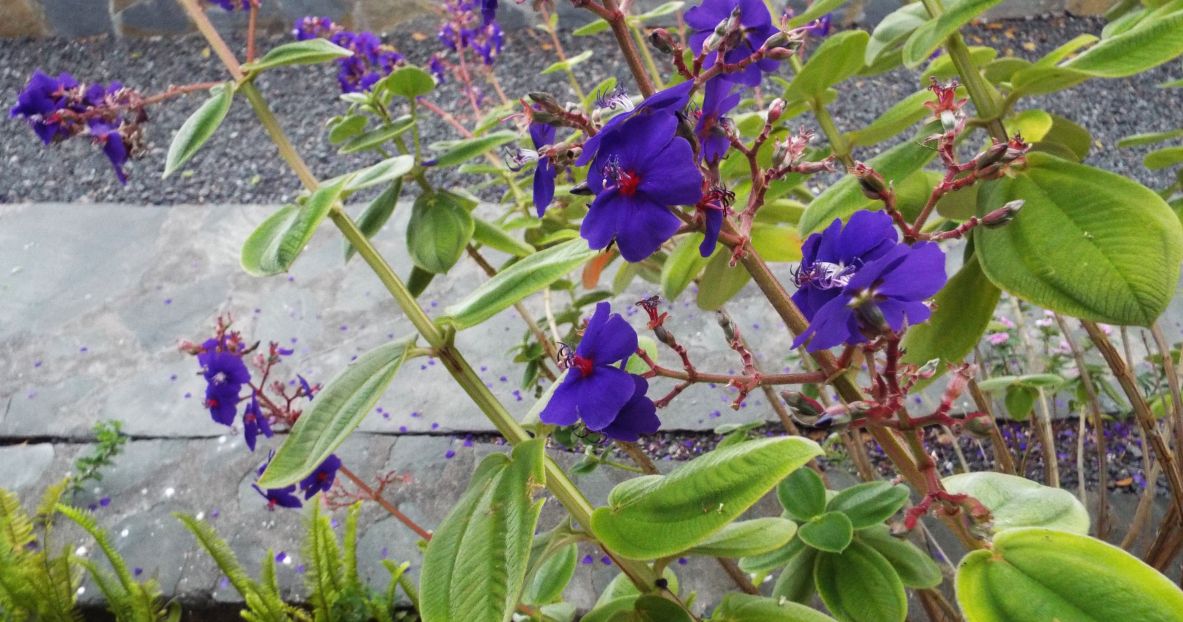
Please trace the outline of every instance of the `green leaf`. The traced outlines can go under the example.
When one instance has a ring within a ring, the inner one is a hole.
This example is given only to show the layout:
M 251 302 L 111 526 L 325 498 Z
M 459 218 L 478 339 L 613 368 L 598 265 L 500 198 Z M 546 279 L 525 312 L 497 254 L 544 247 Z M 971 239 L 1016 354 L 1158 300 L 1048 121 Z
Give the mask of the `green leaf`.
M 344 117 L 336 117 L 329 122 L 328 126 L 329 128 L 328 137 L 331 144 L 337 145 L 360 134 L 364 131 L 369 119 L 366 116 L 358 114 L 351 114 Z
M 718 248 L 707 264 L 701 278 L 696 302 L 701 309 L 712 311 L 720 309 L 725 303 L 738 294 L 752 277 L 743 266 L 738 265 L 734 267 L 730 266 L 731 253 L 724 248 Z
M 610 24 L 606 21 L 602 19 L 598 19 L 577 29 L 572 32 L 572 35 L 578 37 L 594 35 L 609 30 Z
M 406 65 L 396 70 L 376 84 L 374 88 L 376 92 L 385 92 L 391 95 L 412 99 L 432 92 L 436 85 L 434 78 L 430 73 L 414 65 Z
M 927 322 L 910 327 L 904 338 L 904 361 L 920 366 L 935 358 L 943 363 L 938 366 L 938 374 L 947 370 L 947 364 L 960 362 L 978 343 L 988 327 L 1002 292 L 984 274 L 975 253 L 935 296 L 933 314 Z
M 411 294 L 416 297 L 420 296 L 430 284 L 434 278 L 435 274 L 422 269 L 414 265 L 407 279 L 407 287 Z
M 471 216 L 456 195 L 445 191 L 420 194 L 414 203 L 406 234 L 408 252 L 415 265 L 429 272 L 439 274 L 447 272 L 459 259 L 472 236 L 475 225 Z
M 809 548 L 798 538 L 794 538 L 785 545 L 772 551 L 756 555 L 745 557 L 739 560 L 739 567 L 750 574 L 766 574 L 784 566 L 805 549 Z M 811 574 L 812 561 L 809 565 Z
M 929 63 L 920 77 L 919 83 L 922 85 L 929 84 L 932 78 L 940 80 L 947 80 L 959 77 L 958 69 L 954 63 L 951 55 L 943 54 L 934 59 Z M 970 46 L 968 49 L 970 62 L 975 66 L 983 67 L 997 59 L 998 51 L 992 47 L 980 46 Z
M 839 33 L 824 40 L 794 78 L 785 92 L 784 98 L 789 102 L 823 95 L 826 89 L 858 73 L 863 66 L 863 56 L 870 36 L 864 31 L 854 30 Z
M 800 539 L 811 547 L 825 552 L 840 553 L 851 544 L 853 536 L 853 526 L 851 520 L 841 512 L 826 512 L 802 524 L 798 530 Z
M 235 90 L 233 81 L 215 86 L 210 89 L 211 96 L 191 115 L 186 120 L 178 130 L 169 146 L 163 177 L 166 178 L 181 168 L 212 136 L 223 121 L 231 107 Z
M 1076 534 L 1041 528 L 1014 529 L 1000 534 L 994 540 L 992 549 L 974 551 L 965 556 L 959 565 L 956 581 L 956 597 L 968 622 L 1045 622 L 1049 620 L 1071 620 L 1075 622 L 1110 622 L 1114 620 L 1136 620 L 1140 622 L 1177 622 L 1183 607 L 1183 592 L 1169 579 L 1127 552 L 1099 540 Z
M 1077 36 L 1053 50 L 1034 63 L 1034 66 L 1040 66 L 1047 67 L 1054 66 L 1061 61 L 1082 48 L 1092 44 L 1100 40 L 1097 36 L 1090 33 L 1085 33 Z
M 1049 143 L 1063 145 L 1074 155 L 1077 161 L 1083 160 L 1090 152 L 1093 141 L 1091 134 L 1082 126 L 1070 120 L 1055 114 L 1050 114 L 1053 124 L 1049 131 L 1045 134 L 1037 148 Z
M 863 194 L 857 181 L 853 176 L 847 175 L 824 191 L 811 202 L 801 218 L 798 229 L 804 237 L 828 225 L 836 218 L 845 218 L 857 211 L 872 208 L 878 209 L 879 202 L 869 198 Z M 924 167 L 935 156 L 935 150 L 921 143 L 924 138 L 938 131 L 939 122 L 923 125 L 913 138 L 896 145 L 867 162 L 889 182 L 901 182 L 908 176 Z
M 674 0 L 675 1 L 666 2 L 651 10 L 637 16 L 635 18 L 642 22 L 659 17 L 662 17 L 676 13 L 685 5 L 685 2 Z
M 582 239 L 575 239 L 536 253 L 515 263 L 481 285 L 460 302 L 446 309 L 447 321 L 459 329 L 475 326 L 530 295 L 547 287 L 597 255 L 597 251 L 590 250 Z
M 797 552 L 785 564 L 774 585 L 771 594 L 775 598 L 803 604 L 808 604 L 816 590 L 814 571 L 818 557 L 823 553 L 819 550 L 805 544 L 801 539 L 797 537 L 790 545 Z M 794 543 L 799 546 L 793 547 Z
M 815 582 L 822 600 L 833 615 L 843 622 L 905 622 L 907 611 L 907 603 L 903 584 L 895 571 L 884 557 L 870 547 L 860 542 L 853 542 L 842 554 L 823 553 L 818 556 L 814 571 Z
M 833 622 L 833 619 L 809 607 L 793 602 L 784 602 L 759 596 L 737 593 L 728 593 L 722 600 L 711 616 L 711 622 Z
M 354 173 L 342 177 L 348 177 L 344 192 L 348 194 L 377 185 L 384 184 L 400 179 L 414 168 L 414 158 L 410 155 L 400 155 L 388 159 Z
M 1000 3 L 1002 0 L 957 0 L 946 5 L 942 14 L 936 18 L 928 21 L 913 32 L 903 47 L 903 63 L 910 68 L 916 68 L 931 56 L 933 52 L 962 27 L 987 10 Z
M 397 205 L 402 185 L 402 178 L 396 178 L 389 187 L 371 201 L 366 207 L 356 222 L 357 226 L 368 239 L 372 239 L 388 221 Z M 345 248 L 345 261 L 349 261 L 358 250 L 347 240 L 344 242 Z
M 994 472 L 976 472 L 952 475 L 941 480 L 950 492 L 967 494 L 977 499 L 991 511 L 993 529 L 998 532 L 1021 527 L 1038 527 L 1054 529 L 1087 535 L 1090 524 L 1089 512 L 1073 494 L 1066 490 L 1045 486 L 1022 477 Z
M 857 541 L 872 548 L 886 559 L 897 573 L 905 587 L 918 588 L 932 588 L 940 585 L 943 579 L 941 569 L 929 555 L 905 539 L 892 536 L 889 527 L 882 525 L 877 525 L 858 531 L 855 537 Z
M 261 58 L 253 63 L 244 64 L 242 68 L 245 73 L 256 73 L 264 70 L 282 66 L 316 64 L 352 56 L 353 52 L 330 42 L 326 39 L 316 38 L 283 44 L 270 50 Z
M 512 237 L 497 225 L 479 218 L 474 218 L 473 240 L 487 247 L 518 257 L 527 257 L 535 252 L 534 248 Z
M 1063 65 L 1064 67 L 1099 77 L 1112 78 L 1127 77 L 1155 67 L 1183 54 L 1183 11 L 1144 21 L 1128 31 L 1104 40 Z
M 668 475 L 634 479 L 617 486 L 609 495 L 607 507 L 597 508 L 592 515 L 591 530 L 603 544 L 627 558 L 650 559 L 672 555 L 701 543 L 746 511 L 788 474 L 822 452 L 817 444 L 805 438 L 787 437 L 755 440 L 717 450 L 686 463 Z
M 1179 278 L 1179 265 L 1183 255 L 1183 232 L 1176 216 L 1158 195 L 1126 177 L 1038 153 L 1031 153 L 1027 170 L 983 187 L 979 196 L 979 214 L 1019 197 L 1027 203 L 1012 223 L 997 229 L 975 228 L 973 240 L 984 272 L 999 287 L 1040 306 L 1080 318 L 1109 323 L 1148 326 L 1167 308 Z
M 522 598 L 522 602 L 533 605 L 543 605 L 561 600 L 562 593 L 572 578 L 578 561 L 578 546 L 573 543 L 562 547 L 539 565 L 525 591 Z
M 266 220 L 248 237 L 241 251 L 241 264 L 246 272 L 254 276 L 269 276 L 287 271 L 308 243 L 323 219 L 338 201 L 348 179 L 343 178 L 334 183 L 320 186 L 301 207 L 284 206 Z
M 758 222 L 752 225 L 750 244 L 766 262 L 793 262 L 800 261 L 802 257 L 801 252 L 802 241 L 795 228 Z
M 702 271 L 710 259 L 702 257 L 699 251 L 699 247 L 704 238 L 703 234 L 697 232 L 685 236 L 679 241 L 662 266 L 660 283 L 663 296 L 668 300 L 675 300 Z
M 684 553 L 690 555 L 735 558 L 762 554 L 785 546 L 793 537 L 797 530 L 797 525 L 792 520 L 776 517 L 764 517 L 729 524 L 721 530 Z
M 517 139 L 518 135 L 514 131 L 502 130 L 482 136 L 462 140 L 441 142 L 432 145 L 433 149 L 442 152 L 425 166 L 444 167 L 460 164 L 478 156 L 490 150 Z
M 545 75 L 556 72 L 568 70 L 585 61 L 592 57 L 593 51 L 589 49 L 575 56 L 553 63 L 541 71 L 539 75 Z
M 873 145 L 895 136 L 931 114 L 930 110 L 923 105 L 934 98 L 929 89 L 922 89 L 897 102 L 869 125 L 851 134 L 850 139 L 852 145 Z
M 338 153 L 344 155 L 380 147 L 413 127 L 415 123 L 414 118 L 409 115 L 404 115 L 380 127 L 354 136 L 338 149 Z
M 908 499 L 908 487 L 883 481 L 874 481 L 857 484 L 841 491 L 828 502 L 826 509 L 830 512 L 840 512 L 846 515 L 855 529 L 861 529 L 882 523 L 896 513 Z
M 1007 411 L 1011 418 L 1017 420 L 1026 418 L 1031 412 L 1038 395 L 1037 390 L 1018 384 L 1009 386 L 1006 390 L 1004 401 Z
M 411 338 L 379 346 L 360 356 L 319 391 L 307 410 L 299 418 L 257 482 L 259 486 L 265 488 L 280 488 L 296 483 L 317 468 L 360 424 L 373 408 L 405 360 L 414 342 Z
M 877 64 L 881 58 L 887 56 L 886 52 L 899 48 L 914 31 L 930 19 L 927 11 L 922 3 L 906 4 L 884 17 L 875 28 L 865 49 L 864 60 L 865 65 L 869 66 Z
M 800 14 L 795 16 L 788 21 L 787 25 L 789 29 L 800 27 L 833 11 L 846 2 L 846 0 L 818 0 L 811 4 Z
M 1156 150 L 1149 153 L 1145 156 L 1143 162 L 1146 167 L 1152 170 L 1156 170 L 1173 166 L 1183 163 L 1183 147 L 1169 147 Z
M 510 456 L 495 453 L 481 461 L 464 495 L 436 530 L 425 551 L 420 580 L 420 613 L 424 622 L 505 622 L 510 619 L 524 586 L 531 544 L 543 501 L 532 501 L 533 490 L 545 483 L 545 439 L 535 438 L 517 445 Z
M 1183 137 L 1183 129 L 1170 130 L 1172 131 L 1137 134 L 1124 137 L 1117 142 L 1117 146 L 1121 148 L 1153 144 L 1169 140 L 1176 138 Z
M 811 469 L 798 469 L 779 483 L 776 490 L 778 499 L 785 511 L 793 518 L 799 521 L 807 521 L 825 512 L 827 497 L 824 483 L 819 475 Z
M 1012 96 L 1016 97 L 1021 96 L 1045 94 L 1073 87 L 1091 78 L 1090 74 L 1070 68 L 1062 67 L 1033 67 L 1015 71 L 1011 78 L 1012 86 Z

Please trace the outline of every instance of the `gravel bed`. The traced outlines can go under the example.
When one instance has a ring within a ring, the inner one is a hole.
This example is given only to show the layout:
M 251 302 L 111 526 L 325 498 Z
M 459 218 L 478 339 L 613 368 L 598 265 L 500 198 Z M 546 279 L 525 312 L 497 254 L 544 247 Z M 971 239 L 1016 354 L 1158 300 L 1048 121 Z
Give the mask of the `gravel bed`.
M 0 202 L 109 202 L 156 205 L 218 203 L 274 204 L 291 198 L 298 183 L 275 157 L 273 148 L 245 105 L 236 105 L 223 128 L 182 174 L 161 182 L 164 155 L 171 135 L 198 102 L 195 95 L 155 110 L 149 129 L 150 154 L 129 166 L 132 179 L 125 187 L 118 184 L 98 150 L 80 140 L 45 149 L 19 121 L 9 120 L 0 147 Z M 192 36 L 166 39 L 101 39 L 82 41 L 0 39 L 0 103 L 9 108 L 32 70 L 69 71 L 82 81 L 120 81 L 150 94 L 170 85 L 224 77 L 201 39 Z M 1083 124 L 1097 140 L 1088 163 L 1131 176 L 1153 187 L 1166 184 L 1167 173 L 1146 171 L 1140 162 L 1146 148 L 1118 150 L 1114 145 L 1120 137 L 1137 132 L 1164 131 L 1178 126 L 1171 92 L 1154 85 L 1179 76 L 1178 63 L 1171 63 L 1134 80 L 1094 80 L 1081 87 L 1031 101 Z M 342 110 L 332 69 L 326 67 L 269 72 L 258 81 L 298 148 L 319 175 L 328 177 L 368 163 L 361 157 L 339 157 L 324 135 L 323 120 Z M 970 43 L 1000 46 L 1002 53 L 1033 58 L 1084 32 L 1099 33 L 1104 23 L 1098 19 L 1052 17 L 979 25 L 966 34 Z M 560 74 L 538 75 L 553 58 L 539 32 L 524 27 L 507 33 L 507 43 L 496 73 L 510 98 L 541 88 L 569 98 L 568 87 Z M 878 77 L 848 81 L 831 108 L 840 129 L 855 129 L 871 121 L 887 107 L 919 86 L 916 73 L 898 70 Z M 581 67 L 586 89 L 608 74 L 628 78 L 611 41 L 607 37 L 574 38 L 564 33 L 568 49 L 579 50 L 591 44 L 599 53 Z M 423 62 L 436 46 L 433 20 L 420 18 L 385 36 L 415 62 Z M 450 84 L 432 96 L 437 103 L 464 119 L 467 104 Z M 439 119 L 428 118 L 422 130 L 429 141 L 456 137 Z M 470 186 L 479 180 L 452 175 L 443 183 Z M 262 42 L 263 49 L 286 40 L 275 34 Z M 499 190 L 487 187 L 481 194 L 495 198 Z M 875 154 L 872 148 L 856 154 L 865 159 Z

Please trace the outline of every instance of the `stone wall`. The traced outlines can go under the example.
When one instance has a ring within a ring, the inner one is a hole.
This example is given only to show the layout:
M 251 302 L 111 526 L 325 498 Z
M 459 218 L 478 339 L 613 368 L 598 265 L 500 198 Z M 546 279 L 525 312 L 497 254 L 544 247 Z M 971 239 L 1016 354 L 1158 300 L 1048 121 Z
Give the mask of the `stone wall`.
M 78 38 L 106 35 L 125 36 L 150 36 L 182 34 L 191 31 L 191 26 L 175 0 L 0 0 L 0 37 L 33 37 L 56 36 Z M 260 24 L 263 28 L 274 30 L 287 29 L 296 18 L 307 15 L 323 15 L 355 28 L 381 32 L 389 31 L 401 23 L 430 13 L 433 0 L 264 0 Z M 1115 0 L 1007 0 L 989 14 L 994 17 L 1010 18 L 1069 12 L 1076 15 L 1098 15 L 1113 4 Z M 846 17 L 865 24 L 876 22 L 899 5 L 899 0 L 856 0 L 843 10 Z M 504 27 L 512 29 L 530 21 L 529 2 L 519 5 L 512 0 L 502 0 L 501 16 Z M 214 9 L 210 15 L 218 25 L 231 28 L 245 25 L 245 16 Z M 590 14 L 571 9 L 569 2 L 559 2 L 561 15 L 565 15 L 564 24 L 571 25 L 586 22 Z M 636 4 L 643 7 L 660 4 L 660 0 L 639 0 Z

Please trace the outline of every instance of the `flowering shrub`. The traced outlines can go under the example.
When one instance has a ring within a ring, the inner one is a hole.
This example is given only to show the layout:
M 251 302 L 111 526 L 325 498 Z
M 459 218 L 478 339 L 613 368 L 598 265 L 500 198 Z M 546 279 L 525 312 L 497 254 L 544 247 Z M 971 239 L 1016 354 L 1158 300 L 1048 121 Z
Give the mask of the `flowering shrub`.
M 492 2 L 443 2 L 437 53 L 421 68 L 370 32 L 351 32 L 321 16 L 297 20 L 291 41 L 256 57 L 252 28 L 243 63 L 214 29 L 197 0 L 179 0 L 231 77 L 225 84 L 185 86 L 147 98 L 119 85 L 83 87 L 68 75 L 34 74 L 14 111 L 46 144 L 84 135 L 101 146 L 123 180 L 123 164 L 138 153 L 145 109 L 185 92 L 211 91 L 173 139 L 165 174 L 181 169 L 241 98 L 251 107 L 306 191 L 243 238 L 242 267 L 258 277 L 285 273 L 327 218 L 380 280 L 417 333 L 367 352 L 323 386 L 277 379 L 286 351 L 274 343 L 261 350 L 220 319 L 211 338 L 185 344 L 207 383 L 204 405 L 215 422 L 240 428 L 250 451 L 273 444 L 253 486 L 271 509 L 375 501 L 426 543 L 414 609 L 425 621 L 573 620 L 562 594 L 576 562 L 575 543 L 595 542 L 622 575 L 584 620 L 901 621 L 908 617 L 908 588 L 933 620 L 1179 620 L 1183 593 L 1162 574 L 1181 549 L 1183 413 L 1174 356 L 1156 324 L 1179 281 L 1183 229 L 1165 199 L 1131 180 L 1083 164 L 1092 143 L 1087 130 L 1062 117 L 1029 129 L 1014 114 L 1021 100 L 1099 79 L 1133 76 L 1183 54 L 1183 11 L 1176 3 L 1128 10 L 1098 37 L 1079 37 L 1032 63 L 967 46 L 958 30 L 998 0 L 905 4 L 870 32 L 832 28 L 836 0 L 818 0 L 800 15 L 774 14 L 758 0 L 677 1 L 637 16 L 614 0 L 575 0 L 599 19 L 575 34 L 610 31 L 636 86 L 608 78 L 586 92 L 579 65 L 601 48 L 567 56 L 549 2 L 535 3 L 558 60 L 544 71 L 565 73 L 571 93 L 504 94 L 493 69 L 506 44 Z M 433 529 L 417 524 L 384 498 L 385 479 L 371 486 L 335 453 L 412 357 L 435 356 L 514 449 L 484 459 L 451 514 Z M 1173 503 L 1144 562 L 1110 543 L 1100 385 L 1114 401 L 1127 400 Z M 321 182 L 289 142 L 253 79 L 277 66 L 336 64 L 343 111 L 326 126 L 339 151 L 372 156 L 366 168 Z M 737 409 L 756 390 L 768 396 L 784 430 L 758 439 L 747 426 L 733 430 L 712 451 L 663 474 L 635 441 L 660 430 L 662 412 L 696 382 L 727 387 Z M 665 324 L 671 310 L 659 296 L 639 301 L 651 339 L 611 306 L 599 282 L 614 264 L 616 292 L 641 275 L 674 300 L 696 282 L 698 307 L 713 312 L 740 371 L 706 371 Z M 518 355 L 538 402 L 525 421 L 516 421 L 469 366 L 453 335 L 512 308 L 528 328 Z M 1079 387 L 1102 471 L 1095 528 L 1082 500 L 1062 489 L 1046 395 Z M 854 77 L 901 67 L 923 70 L 923 86 L 865 127 L 842 133 L 826 107 Z M 792 352 L 770 352 L 748 341 L 723 307 L 750 279 L 793 337 Z M 1153 327 L 1163 379 L 1139 383 L 1100 323 Z M 415 300 L 432 279 L 447 273 L 467 254 L 490 278 L 433 319 Z M 686 556 L 716 557 L 737 590 L 710 604 L 679 588 L 669 563 Z M 988 440 L 995 470 L 941 477 L 932 432 Z M 404 281 L 371 243 L 412 183 L 416 189 L 405 239 L 414 268 Z M 1045 486 L 1016 467 L 1006 442 L 1021 433 L 997 425 L 990 395 L 1001 395 L 1011 417 L 1031 420 L 1022 436 L 1039 440 Z M 618 463 L 606 457 L 614 446 L 644 475 L 614 487 L 605 505 L 594 507 L 570 476 Z M 452 167 L 502 197 L 500 213 L 489 217 L 467 189 L 438 187 L 433 171 Z M 1036 326 L 1049 357 L 1017 362 L 1024 305 L 1047 310 Z M 829 492 L 824 468 L 840 446 L 867 482 Z M 426 143 L 419 121 L 438 114 L 460 137 Z M 929 527 L 952 533 L 963 550 L 927 554 Z M 566 471 L 546 446 L 587 446 L 587 458 Z M 462 94 L 461 111 L 445 111 L 431 97 L 445 81 Z M 538 533 L 543 504 L 561 504 L 571 519 Z M 933 410 L 915 413 L 917 393 L 938 381 L 945 389 Z M 749 510 L 773 490 L 784 511 L 777 517 L 750 517 Z M 186 522 L 222 564 L 214 536 L 191 518 Z M 522 302 L 542 291 L 546 318 L 540 322 Z M 258 12 L 256 0 L 213 2 L 224 10 Z M 1066 317 L 1078 318 L 1091 345 L 1075 342 Z M 994 319 L 1004 291 L 1020 312 Z M 790 362 L 779 374 L 761 368 L 767 356 Z M 571 304 L 555 308 L 550 293 L 569 292 Z M 865 162 L 855 158 L 890 140 L 893 144 Z M 299 617 L 280 602 L 275 619 Z M 815 194 L 807 183 L 838 179 Z M 958 563 L 951 581 L 939 564 Z

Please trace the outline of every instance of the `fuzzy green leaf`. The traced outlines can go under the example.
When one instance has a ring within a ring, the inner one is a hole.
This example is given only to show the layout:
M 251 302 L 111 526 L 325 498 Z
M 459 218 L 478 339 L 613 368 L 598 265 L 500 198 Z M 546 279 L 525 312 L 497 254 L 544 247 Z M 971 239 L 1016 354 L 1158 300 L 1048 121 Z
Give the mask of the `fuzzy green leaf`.
M 235 90 L 233 81 L 213 87 L 210 91 L 211 96 L 186 120 L 178 130 L 170 144 L 165 163 L 164 178 L 168 177 L 182 167 L 211 138 L 223 121 L 230 109 Z

